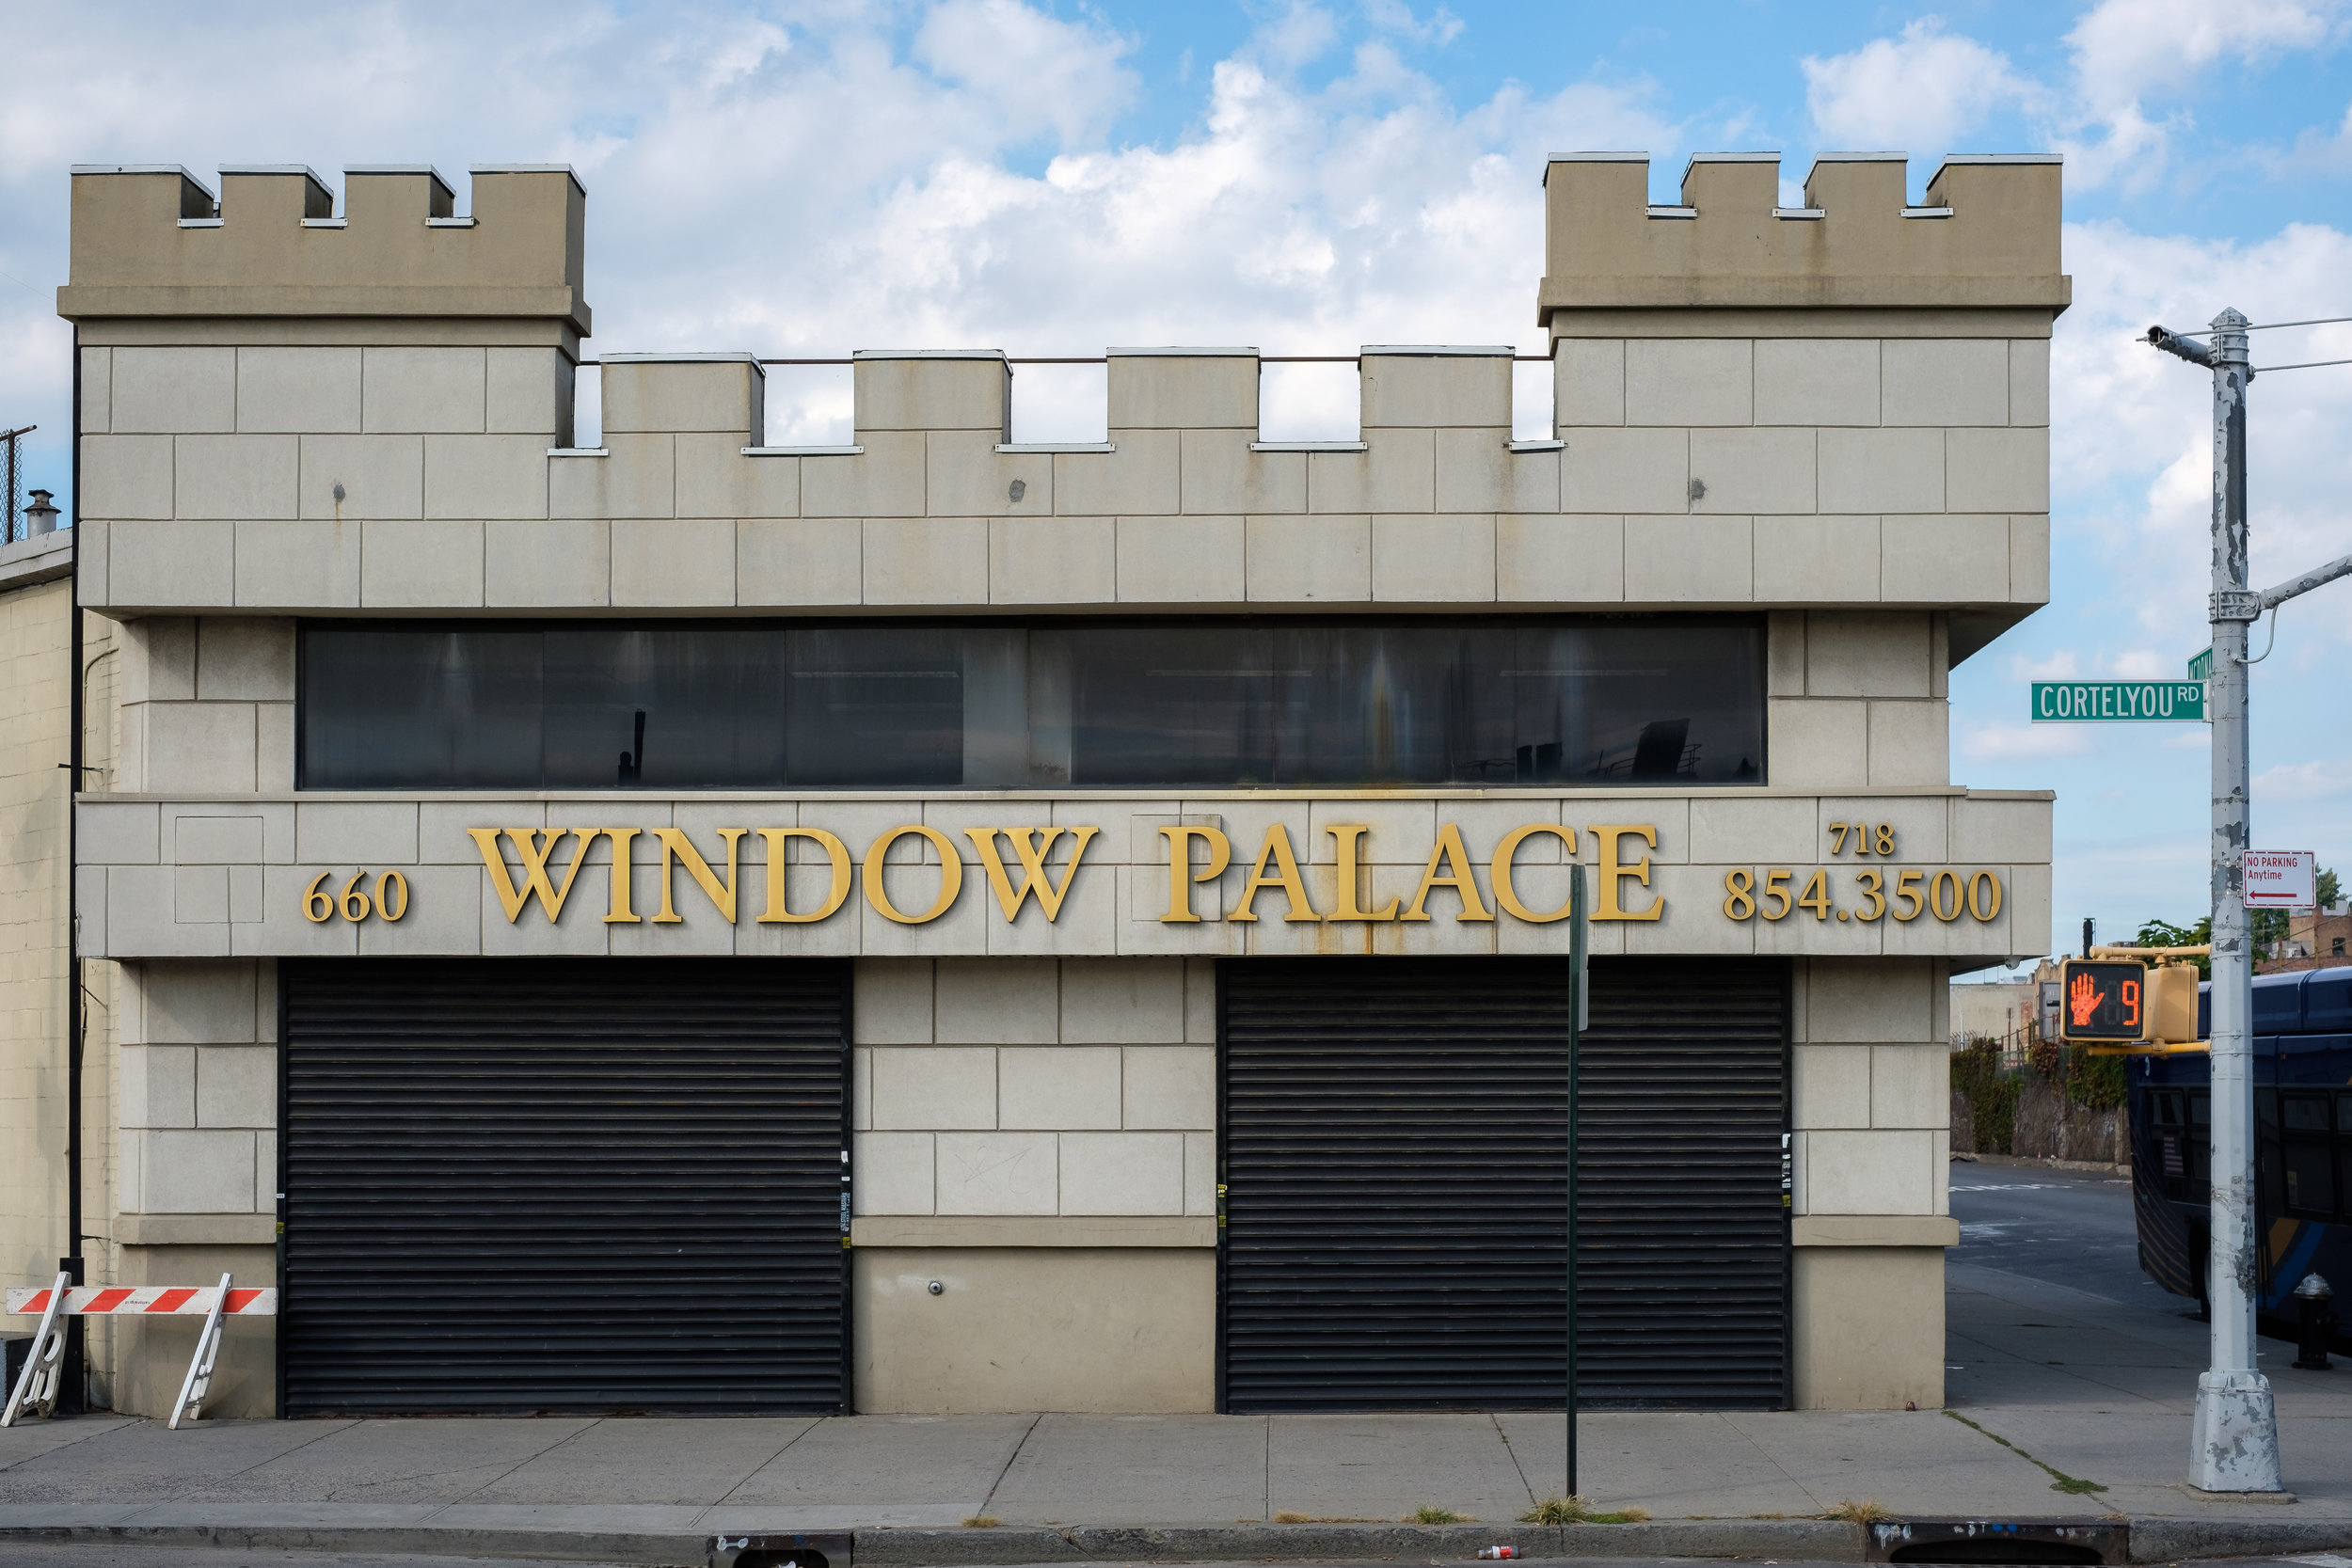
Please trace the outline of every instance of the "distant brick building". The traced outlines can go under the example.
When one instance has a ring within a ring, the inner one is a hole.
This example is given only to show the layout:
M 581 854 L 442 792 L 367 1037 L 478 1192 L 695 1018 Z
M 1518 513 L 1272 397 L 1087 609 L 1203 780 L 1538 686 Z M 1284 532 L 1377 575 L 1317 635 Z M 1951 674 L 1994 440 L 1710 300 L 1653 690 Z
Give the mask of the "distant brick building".
M 2286 938 L 2278 946 L 2272 958 L 2257 966 L 2258 972 L 2266 974 L 2339 967 L 2352 961 L 2352 905 L 2341 902 L 2314 910 L 2292 911 Z

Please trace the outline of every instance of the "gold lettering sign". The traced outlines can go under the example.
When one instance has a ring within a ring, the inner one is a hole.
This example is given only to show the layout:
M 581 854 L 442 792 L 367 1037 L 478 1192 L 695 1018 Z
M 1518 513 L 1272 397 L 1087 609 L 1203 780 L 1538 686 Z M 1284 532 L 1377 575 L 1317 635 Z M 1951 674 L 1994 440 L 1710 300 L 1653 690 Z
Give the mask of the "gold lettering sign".
M 1646 910 L 1629 911 L 1620 906 L 1621 881 L 1633 879 L 1645 888 L 1650 884 L 1650 860 L 1646 855 L 1629 866 L 1621 861 L 1621 839 L 1638 835 L 1653 851 L 1657 847 L 1657 833 L 1654 825 L 1596 825 L 1591 829 L 1598 844 L 1597 907 L 1592 918 L 1597 921 L 1657 921 L 1662 914 L 1665 900 L 1660 896 Z
M 1169 909 L 1162 923 L 1200 923 L 1201 917 L 1192 911 L 1191 888 L 1194 883 L 1216 880 L 1231 864 L 1231 843 L 1224 832 L 1214 827 L 1179 825 L 1157 830 L 1169 843 Z M 1191 870 L 1189 845 L 1192 838 L 1200 838 L 1209 850 L 1206 863 L 1198 871 Z
M 908 825 L 890 830 L 875 841 L 868 850 L 863 867 L 864 893 L 868 905 L 886 919 L 903 925 L 924 925 L 946 913 L 955 901 L 961 885 L 962 870 L 958 849 L 943 832 L 924 825 Z M 941 885 L 937 899 L 930 910 L 919 915 L 907 915 L 893 905 L 884 887 L 884 866 L 887 850 L 900 838 L 910 835 L 922 836 L 937 849 L 941 858 Z
M 818 828 L 760 829 L 767 858 L 767 908 L 757 920 L 759 924 L 801 924 L 823 921 L 840 909 L 848 898 L 851 882 L 851 860 L 845 845 L 836 835 Z M 817 844 L 827 855 L 831 872 L 831 883 L 826 899 L 817 910 L 797 915 L 788 911 L 787 899 L 786 841 L 793 838 L 803 838 Z
M 884 832 L 868 847 L 859 870 L 842 838 L 819 827 L 720 828 L 711 853 L 675 827 L 478 828 L 467 830 L 509 924 L 517 924 L 534 900 L 550 925 L 558 922 L 599 838 L 611 846 L 606 924 L 684 924 L 675 902 L 675 872 L 682 869 L 725 923 L 739 922 L 742 839 L 755 831 L 765 849 L 764 904 L 756 924 L 795 925 L 826 921 L 843 909 L 856 881 L 873 911 L 897 925 L 922 926 L 945 917 L 961 895 L 965 871 L 955 840 L 938 827 L 910 823 Z M 1258 895 L 1278 892 L 1284 901 L 1283 923 L 1433 921 L 1430 900 L 1441 889 L 1454 895 L 1456 922 L 1494 922 L 1459 824 L 1441 821 L 1408 903 L 1400 894 L 1367 908 L 1370 824 L 1332 824 L 1333 903 L 1327 913 L 1316 908 L 1285 825 L 1269 824 L 1244 878 L 1233 912 L 1206 918 L 1255 924 Z M 963 828 L 996 908 L 1010 924 L 1033 899 L 1045 923 L 1057 922 L 1101 829 L 1093 826 Z M 1222 830 L 1202 823 L 1158 827 L 1168 847 L 1168 902 L 1163 924 L 1200 924 L 1193 889 L 1224 877 L 1235 863 L 1231 841 Z M 1626 907 L 1627 883 L 1651 886 L 1651 857 L 1625 858 L 1624 843 L 1636 838 L 1655 852 L 1659 834 L 1650 823 L 1592 826 L 1599 875 L 1595 921 L 1657 921 L 1666 907 L 1662 895 L 1639 910 Z M 1579 851 L 1575 828 L 1535 821 L 1504 833 L 1487 864 L 1494 906 L 1517 921 L 1541 926 L 1567 918 L 1568 903 L 1539 911 L 1520 898 L 1515 859 L 1531 837 L 1557 837 L 1570 861 Z M 910 836 L 927 843 L 938 856 L 938 890 L 929 908 L 911 912 L 894 903 L 885 880 L 891 848 Z M 824 855 L 830 878 L 824 898 L 799 913 L 787 906 L 787 848 L 795 839 L 812 845 Z M 649 917 L 636 913 L 632 841 L 648 831 L 659 845 L 659 910 Z M 1057 879 L 1049 862 L 1067 834 L 1069 850 Z M 1021 877 L 1017 884 L 1002 849 L 1009 842 Z
M 963 831 L 978 851 L 983 871 L 1008 923 L 1016 922 L 1022 902 L 1034 895 L 1048 923 L 1056 922 L 1083 854 L 1100 829 L 1089 826 L 1071 830 L 1073 838 L 1068 868 L 1058 885 L 1052 883 L 1044 863 L 1055 842 L 1066 830 L 1057 827 L 1041 830 L 1025 828 L 968 829 Z M 1011 886 L 994 841 L 1001 834 L 1011 841 L 1025 875 L 1024 884 L 1017 893 Z M 1042 843 L 1032 844 L 1033 839 L 1041 835 Z
M 1235 922 L 1255 922 L 1258 918 L 1252 908 L 1255 896 L 1263 888 L 1274 887 L 1282 892 L 1288 907 L 1284 922 L 1313 922 L 1322 919 L 1311 903 L 1284 825 L 1278 821 L 1268 827 L 1253 869 L 1244 883 L 1238 910 L 1229 918 Z
M 1384 922 L 1397 920 L 1400 898 L 1394 895 L 1378 911 L 1365 911 L 1357 907 L 1359 863 L 1359 840 L 1370 831 L 1367 825 L 1340 825 L 1327 829 L 1335 842 L 1337 905 L 1329 919 L 1335 921 L 1362 921 Z
M 1549 833 L 1561 838 L 1565 855 L 1573 858 L 1578 847 L 1573 830 L 1561 824 L 1535 823 L 1516 828 L 1501 841 L 1490 863 L 1492 885 L 1498 905 L 1516 919 L 1532 924 L 1548 924 L 1566 917 L 1570 912 L 1570 903 L 1565 897 L 1558 908 L 1547 913 L 1536 912 L 1523 904 L 1518 895 L 1514 880 L 1514 863 L 1518 849 L 1529 837 Z
M 1402 918 L 1408 922 L 1425 922 L 1432 918 L 1423 909 L 1430 893 L 1438 886 L 1450 886 L 1456 892 L 1462 905 L 1456 922 L 1491 922 L 1494 916 L 1483 905 L 1470 868 L 1470 859 L 1457 824 L 1442 824 L 1412 904 Z M 1440 867 L 1451 868 L 1440 876 Z

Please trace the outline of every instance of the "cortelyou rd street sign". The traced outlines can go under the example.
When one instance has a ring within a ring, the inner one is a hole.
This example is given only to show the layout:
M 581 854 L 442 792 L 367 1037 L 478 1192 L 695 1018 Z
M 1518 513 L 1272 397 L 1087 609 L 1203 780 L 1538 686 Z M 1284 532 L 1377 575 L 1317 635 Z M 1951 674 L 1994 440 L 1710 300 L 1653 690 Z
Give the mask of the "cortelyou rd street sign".
M 2076 681 L 2031 683 L 2031 717 L 2034 721 L 2193 721 L 2204 720 L 2204 686 L 2195 681 Z
M 2211 679 L 2213 660 L 2213 651 L 2210 646 L 2188 660 L 2187 671 L 2188 678 L 2193 681 L 2202 681 Z

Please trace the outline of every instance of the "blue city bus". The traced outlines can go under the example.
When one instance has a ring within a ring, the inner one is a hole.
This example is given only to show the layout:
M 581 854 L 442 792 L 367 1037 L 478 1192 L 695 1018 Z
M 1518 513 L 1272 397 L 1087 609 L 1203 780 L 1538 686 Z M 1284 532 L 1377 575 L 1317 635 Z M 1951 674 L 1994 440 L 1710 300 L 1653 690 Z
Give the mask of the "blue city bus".
M 2352 1297 L 2352 966 L 2254 978 L 2251 1036 L 2257 1155 L 2258 1321 L 2264 1333 L 2292 1338 L 2297 1311 L 2290 1294 L 2306 1274 L 2317 1272 L 2334 1287 L 2340 1303 Z M 2205 1304 L 2211 1060 L 2201 1053 L 2127 1058 L 2127 1085 L 2138 1254 L 2143 1270 L 2169 1291 Z M 2200 1036 L 2210 1037 L 2210 987 L 2201 987 Z

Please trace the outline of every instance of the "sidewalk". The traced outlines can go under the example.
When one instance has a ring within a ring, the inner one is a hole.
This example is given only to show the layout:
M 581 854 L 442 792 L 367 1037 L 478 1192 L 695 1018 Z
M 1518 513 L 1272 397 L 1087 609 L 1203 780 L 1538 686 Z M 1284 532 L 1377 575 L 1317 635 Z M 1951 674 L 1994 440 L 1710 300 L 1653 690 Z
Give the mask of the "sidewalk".
M 223 1530 L 249 1544 L 378 1544 L 378 1549 L 502 1549 L 545 1537 L 652 1561 L 712 1532 L 932 1527 L 895 1555 L 859 1539 L 865 1560 L 1038 1560 L 1040 1540 L 1066 1558 L 1075 1544 L 1018 1527 L 1222 1527 L 1234 1551 L 1200 1550 L 1225 1537 L 1185 1537 L 1193 1556 L 1271 1556 L 1270 1536 L 1301 1547 L 1291 1555 L 1370 1554 L 1364 1530 L 1263 1529 L 1286 1514 L 1325 1521 L 1392 1521 L 1426 1504 L 1487 1522 L 1478 1540 L 1533 1533 L 1508 1527 L 1561 1483 L 1565 1433 L 1557 1413 L 1275 1417 L 1039 1415 L 788 1419 L 425 1419 L 213 1423 L 173 1433 L 158 1422 L 95 1416 L 0 1431 L 0 1529 Z M 2263 1341 L 2279 1404 L 2291 1504 L 2201 1502 L 2178 1490 L 2205 1329 L 2192 1320 L 1958 1263 L 1948 1275 L 1949 1402 L 1984 1433 L 1943 1413 L 1592 1413 L 1581 1421 L 1582 1490 L 1606 1508 L 1645 1508 L 1659 1520 L 1742 1521 L 1662 1531 L 1607 1526 L 1614 1556 L 1756 1549 L 1786 1557 L 1855 1556 L 1859 1531 L 1797 1524 L 1850 1499 L 1871 1499 L 1899 1517 L 2132 1517 L 2150 1542 L 2201 1539 L 2160 1532 L 2153 1521 L 2245 1521 L 2263 1528 L 2248 1550 L 2352 1545 L 2352 1366 L 2328 1374 L 2294 1371 L 2288 1347 Z M 1986 1433 L 2105 1492 L 2058 1492 L 2049 1474 Z M 1408 1551 L 1453 1543 L 1448 1533 L 1390 1532 Z M 961 1528 L 977 1514 L 1003 1520 L 1004 1530 Z

